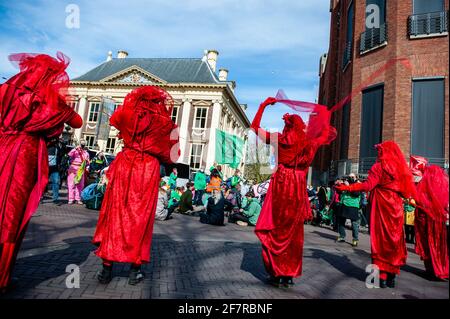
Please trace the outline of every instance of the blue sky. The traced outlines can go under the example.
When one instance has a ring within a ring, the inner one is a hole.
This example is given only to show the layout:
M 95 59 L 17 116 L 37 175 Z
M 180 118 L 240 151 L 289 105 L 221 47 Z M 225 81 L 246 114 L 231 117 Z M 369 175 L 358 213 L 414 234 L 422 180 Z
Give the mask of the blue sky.
M 0 17 L 2 24 L 0 31 L 0 76 L 7 78 L 17 72 L 7 59 L 9 53 L 26 52 L 42 52 L 53 55 L 59 50 L 69 56 L 72 61 L 67 71 L 71 77 L 76 77 L 105 61 L 108 51 L 116 52 L 122 49 L 129 52 L 129 57 L 202 57 L 204 49 L 215 49 L 219 51 L 218 68 L 223 67 L 229 69 L 229 79 L 237 82 L 236 95 L 240 103 L 248 103 L 247 115 L 251 121 L 260 102 L 269 96 L 274 96 L 279 88 L 283 89 L 290 98 L 314 102 L 317 98 L 319 57 L 327 51 L 329 36 L 329 0 L 188 0 L 68 1 L 37 0 L 33 1 L 0 1 Z M 283 114 L 290 111 L 286 106 L 272 106 L 265 114 L 262 125 L 277 129 L 283 126 L 281 118 Z M 80 8 L 80 29 L 66 29 L 65 21 L 68 14 L 64 10 L 71 2 Z

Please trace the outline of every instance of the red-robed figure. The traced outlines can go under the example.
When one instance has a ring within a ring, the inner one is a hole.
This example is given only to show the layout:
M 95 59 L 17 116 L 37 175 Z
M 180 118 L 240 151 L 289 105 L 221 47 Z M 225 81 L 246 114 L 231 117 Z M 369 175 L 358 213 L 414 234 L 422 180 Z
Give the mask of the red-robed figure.
M 65 97 L 69 83 L 69 79 L 65 70 L 69 63 L 69 59 L 59 52 L 56 59 L 44 54 L 22 54 L 10 55 L 9 59 L 20 67 L 20 72 L 1 85 L 0 90 L 0 291 L 6 291 L 11 279 L 11 273 L 30 218 L 37 208 L 41 197 L 48 181 L 48 165 L 47 142 L 56 137 L 60 136 L 66 123 L 75 128 L 81 127 L 82 121 L 79 115 L 65 103 Z
M 371 219 L 370 223 L 371 249 L 372 262 L 380 269 L 380 287 L 384 288 L 389 287 L 393 288 L 395 285 L 395 277 L 400 271 L 400 267 L 406 263 L 407 254 L 403 224 L 404 224 L 404 199 L 415 198 L 415 187 L 413 181 L 413 177 L 404 158 L 404 156 L 397 144 L 392 141 L 387 141 L 377 145 L 376 146 L 378 153 L 377 161 L 369 171 L 367 180 L 362 183 L 358 183 L 347 186 L 343 185 L 335 187 L 340 191 L 361 192 L 370 192 L 369 202 Z
M 448 176 L 443 169 L 435 165 L 422 168 L 423 175 L 417 186 L 417 191 L 415 217 L 414 222 L 416 243 L 415 250 L 424 262 L 427 273 L 439 279 L 449 279 L 448 238 L 446 222 L 448 221 L 449 205 L 449 180 Z
M 312 218 L 307 192 L 306 178 L 309 167 L 315 156 L 317 150 L 321 145 L 331 142 L 335 137 L 335 129 L 329 125 L 330 116 L 325 107 L 317 105 L 301 111 L 315 112 L 310 115 L 307 126 L 299 115 L 284 114 L 285 126 L 282 133 L 270 133 L 263 130 L 260 125 L 265 106 L 279 102 L 295 107 L 295 101 L 284 100 L 279 98 L 268 98 L 260 107 L 252 123 L 251 128 L 266 144 L 273 143 L 278 155 L 277 160 L 278 166 L 272 177 L 256 227 L 255 232 L 262 244 L 262 254 L 265 267 L 270 276 L 269 282 L 277 287 L 282 284 L 288 286 L 293 284 L 293 278 L 302 275 L 302 261 L 304 238 L 304 221 Z
M 115 111 L 110 120 L 111 125 L 119 130 L 124 143 L 124 148 L 117 156 L 111 165 L 107 173 L 108 183 L 101 209 L 98 223 L 93 242 L 99 246 L 96 254 L 103 259 L 103 270 L 98 274 L 98 278 L 101 283 L 108 283 L 112 277 L 112 262 L 132 263 L 129 281 L 132 286 L 144 278 L 140 268 L 141 264 L 149 262 L 154 221 L 160 178 L 160 162 L 168 163 L 175 162 L 179 157 L 178 138 L 178 129 L 171 119 L 170 115 L 173 105 L 173 100 L 167 92 L 155 86 L 145 86 L 136 89 L 127 95 L 122 106 Z

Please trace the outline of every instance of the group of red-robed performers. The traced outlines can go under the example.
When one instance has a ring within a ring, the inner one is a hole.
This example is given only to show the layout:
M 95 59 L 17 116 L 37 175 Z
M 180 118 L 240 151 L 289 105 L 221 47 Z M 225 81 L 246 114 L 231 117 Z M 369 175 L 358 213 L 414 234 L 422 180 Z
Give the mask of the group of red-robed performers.
M 5 291 L 11 281 L 11 273 L 30 218 L 37 208 L 48 179 L 47 142 L 61 134 L 65 123 L 75 128 L 82 127 L 82 119 L 65 102 L 69 81 L 65 70 L 70 60 L 59 52 L 57 59 L 41 54 L 19 54 L 10 56 L 10 60 L 19 64 L 20 72 L 0 86 L 0 291 Z M 155 212 L 157 201 L 160 162 L 176 162 L 179 155 L 178 131 L 170 116 L 174 101 L 167 92 L 155 86 L 143 86 L 132 91 L 110 119 L 110 123 L 119 130 L 125 146 L 110 167 L 107 174 L 108 183 L 93 241 L 98 247 L 96 253 L 103 261 L 103 267 L 97 276 L 102 284 L 112 280 L 112 267 L 114 262 L 131 263 L 129 284 L 135 285 L 145 277 L 140 265 L 149 262 Z M 304 235 L 304 221 L 312 217 L 306 189 L 307 171 L 319 147 L 334 140 L 337 131 L 330 125 L 331 112 L 321 105 L 288 100 L 282 93 L 275 98 L 269 98 L 261 104 L 251 127 L 266 144 L 276 140 L 278 167 L 273 175 L 255 231 L 262 244 L 263 261 L 272 284 L 289 286 L 293 284 L 293 278 L 301 275 Z M 417 251 L 425 262 L 426 268 L 440 278 L 448 278 L 447 234 L 444 220 L 448 213 L 448 177 L 441 168 L 431 166 L 423 169 L 423 177 L 416 188 L 410 171 L 397 144 L 388 141 L 377 145 L 378 157 L 365 183 L 337 187 L 341 191 L 370 191 L 372 261 L 380 269 L 382 286 L 395 286 L 395 276 L 406 261 L 406 249 L 403 228 L 403 200 L 414 198 L 417 206 Z M 298 111 L 310 114 L 307 124 L 297 115 L 286 114 L 283 118 L 286 123 L 282 133 L 269 133 L 260 128 L 260 124 L 265 107 L 281 102 Z
M 262 254 L 265 267 L 270 276 L 269 283 L 278 287 L 282 285 L 288 287 L 294 284 L 293 278 L 301 275 L 304 238 L 304 221 L 312 217 L 306 187 L 306 178 L 307 170 L 320 146 L 331 142 L 336 136 L 334 128 L 330 124 L 330 112 L 323 106 L 302 102 L 288 100 L 282 95 L 275 98 L 269 98 L 261 104 L 251 126 L 257 135 L 267 144 L 272 143 L 278 150 L 278 166 L 272 178 L 255 231 L 262 244 Z M 404 202 L 416 203 L 416 234 L 417 238 L 416 251 L 424 261 L 427 272 L 441 279 L 448 279 L 449 269 L 446 220 L 448 220 L 449 190 L 448 176 L 442 168 L 435 166 L 423 167 L 423 178 L 416 187 L 411 170 L 408 166 L 398 145 L 392 141 L 386 141 L 375 146 L 378 152 L 377 160 L 370 170 L 366 182 L 347 185 L 336 186 L 337 191 L 361 192 L 370 192 L 369 202 L 371 215 L 370 227 L 372 263 L 379 268 L 380 288 L 395 288 L 395 279 L 406 262 L 407 254 L 404 231 Z M 268 133 L 260 127 L 261 118 L 266 107 L 278 102 L 283 103 L 301 112 L 309 113 L 309 121 L 306 125 L 300 116 L 286 114 L 283 118 L 286 123 L 282 133 Z

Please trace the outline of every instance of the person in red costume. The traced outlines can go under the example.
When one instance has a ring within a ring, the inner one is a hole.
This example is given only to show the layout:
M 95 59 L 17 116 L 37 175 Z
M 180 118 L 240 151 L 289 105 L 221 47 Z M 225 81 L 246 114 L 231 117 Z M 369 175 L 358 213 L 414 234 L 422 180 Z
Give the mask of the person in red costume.
M 436 278 L 446 281 L 449 277 L 448 241 L 446 221 L 448 221 L 449 205 L 449 180 L 448 176 L 443 169 L 435 165 L 431 165 L 423 168 L 424 173 L 422 178 L 417 185 L 417 191 L 415 217 L 415 231 L 416 241 L 415 250 L 424 262 L 425 268 L 427 273 Z
M 308 198 L 306 179 L 308 169 L 318 148 L 323 144 L 330 142 L 335 136 L 335 131 L 329 124 L 329 114 L 321 111 L 322 106 L 316 106 L 309 111 L 315 111 L 315 115 L 310 115 L 308 126 L 305 124 L 300 116 L 287 114 L 283 116 L 285 126 L 282 133 L 270 133 L 263 130 L 260 125 L 263 113 L 267 105 L 272 105 L 278 102 L 293 105 L 295 101 L 291 102 L 269 97 L 260 106 L 250 128 L 267 144 L 274 142 L 278 152 L 277 167 L 271 178 L 270 185 L 256 226 L 255 232 L 262 244 L 262 254 L 265 267 L 270 276 L 269 283 L 277 287 L 281 285 L 288 287 L 294 284 L 292 279 L 301 275 L 302 271 L 302 261 L 304 238 L 304 221 L 312 218 L 311 210 Z
M 47 142 L 60 136 L 66 123 L 75 128 L 82 127 L 82 119 L 75 111 L 66 104 L 65 97 L 69 83 L 69 79 L 65 70 L 69 63 L 69 59 L 61 53 L 57 54 L 57 59 L 44 54 L 30 54 L 22 53 L 9 56 L 10 61 L 17 64 L 21 71 L 1 85 L 0 90 L 0 243 L 0 292 L 5 292 L 11 283 L 11 273 L 28 224 L 31 217 L 37 208 L 41 197 L 48 181 L 48 165 Z
M 153 228 L 157 202 L 160 177 L 160 162 L 167 163 L 175 162 L 179 157 L 178 130 L 170 116 L 173 105 L 173 100 L 167 92 L 155 86 L 144 86 L 134 90 L 125 97 L 124 104 L 115 111 L 110 120 L 111 125 L 119 130 L 124 143 L 124 149 L 119 153 L 106 174 L 108 183 L 101 209 L 93 243 L 99 246 L 95 254 L 103 259 L 103 268 L 98 274 L 98 280 L 102 283 L 109 283 L 112 278 L 112 262 L 132 263 L 128 284 L 135 285 L 144 278 L 144 274 L 141 270 L 141 265 L 149 262 Z
M 341 185 L 335 187 L 341 191 L 360 192 L 358 191 L 370 192 L 369 202 L 371 215 L 370 227 L 371 241 L 371 252 L 372 262 L 380 269 L 380 287 L 384 288 L 388 287 L 395 288 L 395 277 L 400 273 L 400 267 L 406 263 L 407 254 L 403 224 L 404 224 L 404 210 L 403 205 L 404 199 L 415 198 L 415 187 L 413 181 L 413 177 L 404 158 L 404 156 L 397 144 L 392 141 L 386 141 L 375 146 L 378 152 L 377 161 L 369 171 L 367 180 L 362 183 L 357 183 L 349 186 Z

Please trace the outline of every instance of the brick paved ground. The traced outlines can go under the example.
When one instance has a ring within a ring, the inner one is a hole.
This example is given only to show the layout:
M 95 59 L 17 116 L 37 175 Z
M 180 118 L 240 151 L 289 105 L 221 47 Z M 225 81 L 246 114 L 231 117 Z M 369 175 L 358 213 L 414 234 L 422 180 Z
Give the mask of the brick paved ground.
M 169 221 L 156 223 L 152 252 L 152 262 L 144 267 L 147 277 L 141 284 L 134 286 L 127 285 L 128 265 L 115 265 L 113 281 L 107 285 L 100 285 L 94 276 L 100 267 L 100 261 L 93 253 L 95 247 L 90 244 L 98 216 L 98 211 L 88 210 L 81 206 L 55 205 L 46 200 L 39 208 L 37 216 L 33 217 L 20 252 L 14 276 L 20 278 L 18 287 L 1 298 L 216 298 L 381 298 L 385 299 L 448 298 L 448 282 L 438 282 L 428 279 L 424 273 L 424 268 L 417 255 L 413 254 L 412 246 L 408 246 L 409 255 L 407 264 L 403 269 L 396 289 L 367 289 L 364 284 L 366 267 L 369 262 L 369 236 L 361 233 L 360 246 L 354 250 L 349 243 L 334 244 L 335 233 L 325 228 L 306 226 L 303 276 L 296 280 L 296 287 L 289 289 L 284 288 L 278 289 L 264 284 L 266 276 L 260 254 L 260 245 L 251 228 L 229 224 L 224 227 L 217 227 L 200 224 L 197 218 L 180 215 Z M 79 265 L 81 275 L 80 288 L 66 289 L 66 266 L 71 264 Z

